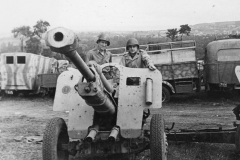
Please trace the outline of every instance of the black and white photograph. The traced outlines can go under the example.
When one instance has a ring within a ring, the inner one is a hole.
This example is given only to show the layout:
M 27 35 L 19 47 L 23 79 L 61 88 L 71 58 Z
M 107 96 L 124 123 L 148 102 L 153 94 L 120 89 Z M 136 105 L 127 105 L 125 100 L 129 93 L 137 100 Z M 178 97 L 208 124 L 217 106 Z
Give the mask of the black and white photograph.
M 240 4 L 239 0 L 117 0 L 1 0 L 0 11 L 0 18 L 3 22 L 0 26 L 0 160 L 240 160 Z

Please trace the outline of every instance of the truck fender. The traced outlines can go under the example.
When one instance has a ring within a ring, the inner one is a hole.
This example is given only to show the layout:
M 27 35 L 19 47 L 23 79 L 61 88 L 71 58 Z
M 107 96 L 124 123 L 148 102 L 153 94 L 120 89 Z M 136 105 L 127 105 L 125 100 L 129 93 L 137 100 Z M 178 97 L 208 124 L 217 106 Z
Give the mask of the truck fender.
M 175 93 L 175 91 L 173 87 L 170 83 L 166 81 L 162 81 L 162 83 L 166 85 L 170 88 L 172 93 Z

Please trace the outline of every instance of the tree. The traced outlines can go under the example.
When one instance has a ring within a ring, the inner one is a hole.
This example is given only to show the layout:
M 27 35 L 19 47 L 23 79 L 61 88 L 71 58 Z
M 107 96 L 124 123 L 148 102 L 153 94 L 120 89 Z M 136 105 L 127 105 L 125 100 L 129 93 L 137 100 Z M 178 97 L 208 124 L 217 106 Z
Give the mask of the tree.
M 37 21 L 36 25 L 33 26 L 33 31 L 31 31 L 29 26 L 24 26 L 13 29 L 12 32 L 14 34 L 14 38 L 20 38 L 21 42 L 21 50 L 22 52 L 24 47 L 26 51 L 26 52 L 30 53 L 41 54 L 42 50 L 43 50 L 40 39 L 42 38 L 42 34 L 45 33 L 50 25 L 47 21 L 40 20 L 38 21 Z M 23 47 L 23 41 L 27 39 L 28 37 L 28 40 L 26 41 L 26 45 L 27 46 Z
M 38 23 L 37 24 L 33 26 L 34 32 L 33 31 L 34 35 L 35 35 L 39 37 L 40 38 L 42 38 L 42 34 L 45 33 L 50 25 L 47 21 L 40 20 L 36 22 Z
M 40 42 L 39 38 L 35 37 L 30 37 L 30 39 L 26 41 L 26 44 L 25 49 L 27 53 L 41 54 L 42 50 L 41 40 Z
M 28 26 L 20 26 L 22 27 L 14 28 L 12 31 L 12 32 L 14 36 L 14 38 L 19 38 L 21 42 L 21 50 L 23 53 L 23 43 L 24 39 L 28 38 L 29 37 L 33 36 L 33 32 L 31 30 L 30 32 L 30 27 Z
M 168 32 L 166 32 L 166 37 L 172 40 L 173 41 L 174 41 L 178 38 L 178 34 L 179 30 L 178 32 L 177 28 L 172 28 L 174 29 L 167 29 Z
M 26 41 L 26 48 L 25 46 L 26 52 L 37 54 L 41 54 L 43 50 L 43 47 L 42 47 L 40 39 L 42 39 L 42 34 L 46 32 L 47 31 L 49 26 L 50 26 L 49 22 L 41 20 L 37 21 L 36 25 L 33 26 L 33 35 L 30 39 Z
M 181 34 L 181 40 L 182 42 L 182 38 L 184 34 L 188 36 L 189 36 L 189 35 L 191 31 L 191 28 L 187 25 L 189 24 L 184 24 L 186 25 L 180 25 L 179 34 Z

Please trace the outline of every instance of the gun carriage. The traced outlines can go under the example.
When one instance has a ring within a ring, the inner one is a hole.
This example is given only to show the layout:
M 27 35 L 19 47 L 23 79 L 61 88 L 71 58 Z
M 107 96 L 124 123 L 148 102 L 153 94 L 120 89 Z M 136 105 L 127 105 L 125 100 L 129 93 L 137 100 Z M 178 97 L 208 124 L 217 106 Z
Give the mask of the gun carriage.
M 160 109 L 162 106 L 162 78 L 161 74 L 158 70 L 152 71 L 145 69 L 128 68 L 112 63 L 108 63 L 100 66 L 93 62 L 86 64 L 77 53 L 75 49 L 78 46 L 75 34 L 71 31 L 63 28 L 55 28 L 47 33 L 46 42 L 52 51 L 58 52 L 63 54 L 73 62 L 77 69 L 73 69 L 62 73 L 58 78 L 56 92 L 53 109 L 55 111 L 69 111 L 68 126 L 63 118 L 58 117 L 51 119 L 45 128 L 42 151 L 44 160 L 68 159 L 70 155 L 75 157 L 111 155 L 123 155 L 132 156 L 145 150 L 150 149 L 150 157 L 154 160 L 163 160 L 167 159 L 167 140 L 172 141 L 204 142 L 215 143 L 235 143 L 238 152 L 240 150 L 240 140 L 239 142 L 240 129 L 239 124 L 235 123 L 235 129 L 223 130 L 222 128 L 216 129 L 188 130 L 170 131 L 173 127 L 169 129 L 165 128 L 163 116 L 159 114 L 150 115 L 150 109 L 154 109 L 157 113 L 161 113 Z M 151 116 L 150 125 L 146 125 L 146 119 Z M 236 68 L 236 73 L 240 73 L 239 68 Z
M 158 160 L 166 159 L 167 153 L 167 144 L 164 125 L 164 120 L 162 114 L 156 114 L 151 117 L 150 131 L 145 129 L 146 121 L 150 114 L 149 109 L 154 108 L 156 110 L 160 109 L 162 105 L 162 88 L 161 74 L 158 70 L 152 71 L 145 69 L 128 68 L 112 63 L 108 63 L 100 66 L 93 62 L 91 62 L 87 65 L 76 52 L 77 42 L 75 34 L 71 31 L 64 28 L 55 28 L 47 33 L 46 39 L 46 43 L 52 50 L 63 54 L 73 62 L 77 69 L 63 72 L 58 78 L 53 110 L 58 111 L 69 110 L 68 126 L 62 118 L 57 117 L 50 120 L 45 129 L 43 140 L 43 147 L 42 151 L 44 160 L 68 159 L 69 155 L 74 156 L 84 156 L 116 154 L 133 155 L 150 148 L 151 159 Z

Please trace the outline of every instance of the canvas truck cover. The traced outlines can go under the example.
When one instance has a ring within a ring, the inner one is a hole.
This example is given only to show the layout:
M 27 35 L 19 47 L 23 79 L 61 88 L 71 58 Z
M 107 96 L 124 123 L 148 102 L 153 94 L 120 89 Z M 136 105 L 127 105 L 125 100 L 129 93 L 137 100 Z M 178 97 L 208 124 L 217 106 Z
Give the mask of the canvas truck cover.
M 166 50 L 165 52 L 157 53 L 159 54 L 149 53 L 149 54 L 151 58 L 154 62 L 154 64 L 157 68 L 157 69 L 161 71 L 163 79 L 166 80 L 180 79 L 189 78 L 197 78 L 198 76 L 197 62 L 196 59 L 195 50 L 193 49 L 183 49 L 181 50 Z
M 55 59 L 29 53 L 17 52 L 13 53 L 4 53 L 0 54 L 0 59 L 1 89 L 4 90 L 36 90 L 39 88 L 36 82 L 36 79 L 38 74 L 49 73 L 55 73 L 56 71 L 57 64 L 57 60 Z
M 240 64 L 240 39 L 224 39 L 226 40 L 221 40 L 210 42 L 207 46 L 207 51 L 205 54 L 205 66 L 206 82 L 208 83 L 217 84 L 221 83 L 234 84 L 239 84 L 239 83 L 235 74 L 235 67 Z

